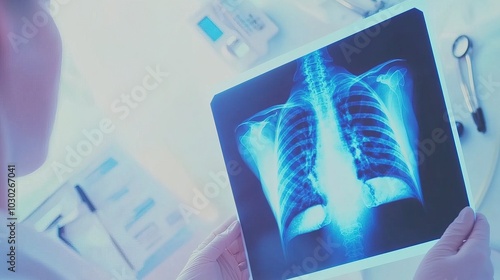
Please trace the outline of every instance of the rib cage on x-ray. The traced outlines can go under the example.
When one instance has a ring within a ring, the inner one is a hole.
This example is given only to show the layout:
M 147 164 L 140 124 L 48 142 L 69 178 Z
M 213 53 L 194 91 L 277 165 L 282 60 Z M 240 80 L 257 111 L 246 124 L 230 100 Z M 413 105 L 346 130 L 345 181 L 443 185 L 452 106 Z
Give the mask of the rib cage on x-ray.
M 417 190 L 411 175 L 407 162 L 403 155 L 400 147 L 395 138 L 393 129 L 390 127 L 387 116 L 384 109 L 380 101 L 374 93 L 366 89 L 363 85 L 356 84 L 351 87 L 350 91 L 344 92 L 339 92 L 335 99 L 337 100 L 337 115 L 345 142 L 348 143 L 348 147 L 353 157 L 356 168 L 358 178 L 365 183 L 365 203 L 369 206 L 377 206 L 385 201 L 379 201 L 374 189 L 376 182 L 370 182 L 371 179 L 390 176 L 401 180 L 412 190 Z
M 320 191 L 318 185 L 317 173 L 315 168 L 315 164 L 317 156 L 317 127 L 316 118 L 314 110 L 306 105 L 303 107 L 292 107 L 282 109 L 282 115 L 281 120 L 278 125 L 278 129 L 282 128 L 277 136 L 278 162 L 278 182 L 279 180 L 278 190 L 280 201 L 282 228 L 288 228 L 293 218 L 305 210 L 317 205 L 326 205 L 326 198 Z
M 410 146 L 407 134 L 400 132 L 397 136 L 394 129 L 411 124 L 394 125 L 396 121 L 403 121 L 390 118 L 391 112 L 381 98 L 383 94 L 391 94 L 392 109 L 404 107 L 402 95 L 411 94 L 401 90 L 404 83 L 409 79 L 405 69 L 399 65 L 399 61 L 389 61 L 357 77 L 340 67 L 335 66 L 326 49 L 322 49 L 299 59 L 293 87 L 289 100 L 285 104 L 274 106 L 256 114 L 241 124 L 236 131 L 240 153 L 245 161 L 260 180 L 278 224 L 284 245 L 297 235 L 316 230 L 330 223 L 335 214 L 329 212 L 328 189 L 346 187 L 340 182 L 334 184 L 324 181 L 321 172 L 326 172 L 318 167 L 319 158 L 332 149 L 336 155 L 349 154 L 351 159 L 346 165 L 352 165 L 352 171 L 362 187 L 362 198 L 366 207 L 373 207 L 405 198 L 421 198 L 418 180 L 410 153 L 402 151 Z M 359 228 L 355 219 L 348 227 Z M 352 234 L 357 236 L 359 231 Z

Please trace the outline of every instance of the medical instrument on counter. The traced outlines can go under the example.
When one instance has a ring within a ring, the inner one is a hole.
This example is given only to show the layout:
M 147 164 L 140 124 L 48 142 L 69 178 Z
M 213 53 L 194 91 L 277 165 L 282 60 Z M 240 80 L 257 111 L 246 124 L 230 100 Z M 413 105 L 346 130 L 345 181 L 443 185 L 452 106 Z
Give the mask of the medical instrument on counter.
M 482 110 L 479 105 L 473 77 L 472 63 L 471 59 L 472 45 L 470 38 L 465 35 L 460 35 L 455 41 L 452 48 L 453 55 L 459 60 L 460 75 L 461 77 L 460 86 L 466 102 L 468 109 L 471 114 L 479 132 L 486 133 L 486 126 L 484 116 Z M 468 85 L 465 84 L 466 76 L 468 81 Z M 465 63 L 466 70 L 464 70 L 464 65 Z
M 240 65 L 248 66 L 267 53 L 268 49 L 268 41 L 278 33 L 278 28 L 265 13 L 261 11 L 251 3 L 245 0 L 216 0 L 204 6 L 194 17 L 194 21 L 198 29 L 203 35 L 224 58 L 230 62 Z
M 103 224 L 100 217 L 96 213 L 96 209 L 94 205 L 90 200 L 83 190 L 79 185 L 76 185 L 75 188 L 76 191 L 80 197 L 83 203 L 87 206 L 89 211 L 93 214 L 96 214 L 95 216 L 100 223 Z M 130 269 L 134 270 L 134 266 L 133 265 L 116 240 L 110 235 L 108 235 L 114 247 L 121 256 L 125 262 L 126 262 Z
M 355 4 L 348 0 L 336 0 L 338 3 L 364 17 L 365 18 L 370 16 L 380 11 L 381 10 L 385 7 L 385 3 L 384 1 L 376 0 L 370 0 L 375 3 L 375 8 L 373 9 L 367 10 Z

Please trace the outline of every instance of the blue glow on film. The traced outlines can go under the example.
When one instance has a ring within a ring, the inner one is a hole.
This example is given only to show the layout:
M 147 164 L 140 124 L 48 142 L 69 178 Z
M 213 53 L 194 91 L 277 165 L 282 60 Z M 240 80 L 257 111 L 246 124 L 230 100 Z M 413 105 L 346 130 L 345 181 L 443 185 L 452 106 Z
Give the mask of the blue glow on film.
M 417 123 L 411 106 L 412 82 L 403 60 L 391 60 L 357 76 L 334 64 L 326 49 L 321 49 L 299 59 L 294 79 L 294 86 L 287 102 L 267 109 L 256 114 L 241 124 L 236 131 L 240 153 L 247 164 L 260 180 L 265 194 L 275 216 L 281 234 L 284 250 L 289 241 L 299 235 L 317 230 L 328 225 L 338 229 L 348 259 L 357 259 L 363 257 L 363 219 L 368 209 L 406 198 L 415 198 L 423 202 L 415 155 L 416 145 L 409 140 L 416 139 Z

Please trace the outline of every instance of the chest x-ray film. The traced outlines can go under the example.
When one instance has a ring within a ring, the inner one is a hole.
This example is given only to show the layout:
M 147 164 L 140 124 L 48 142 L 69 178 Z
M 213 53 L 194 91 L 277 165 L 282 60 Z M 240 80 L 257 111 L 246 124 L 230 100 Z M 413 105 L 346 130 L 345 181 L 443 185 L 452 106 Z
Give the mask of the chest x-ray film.
M 225 161 L 232 166 L 229 175 L 243 233 L 253 279 L 301 279 L 305 275 L 314 274 L 316 280 L 389 262 L 423 253 L 436 241 L 464 206 L 469 206 L 469 197 L 460 161 L 454 122 L 449 116 L 423 13 L 414 7 L 353 34 L 304 48 L 278 67 L 270 67 L 259 74 L 216 95 L 212 102 L 212 109 Z

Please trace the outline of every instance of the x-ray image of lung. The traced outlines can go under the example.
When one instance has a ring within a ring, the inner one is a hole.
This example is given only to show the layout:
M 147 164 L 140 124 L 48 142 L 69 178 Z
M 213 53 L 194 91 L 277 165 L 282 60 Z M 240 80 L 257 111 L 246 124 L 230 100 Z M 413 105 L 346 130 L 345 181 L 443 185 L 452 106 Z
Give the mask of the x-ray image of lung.
M 244 161 L 261 182 L 263 191 L 275 217 L 281 236 L 284 249 L 293 238 L 322 228 L 333 223 L 340 229 L 343 244 L 350 258 L 358 258 L 363 256 L 361 221 L 364 210 L 403 199 L 414 198 L 423 203 L 416 158 L 413 152 L 416 147 L 411 143 L 417 133 L 417 122 L 411 105 L 412 91 L 412 78 L 403 60 L 390 60 L 360 75 L 352 74 L 334 62 L 325 47 L 298 59 L 294 79 L 294 85 L 286 104 L 276 105 L 259 112 L 240 124 L 235 131 L 239 151 Z
M 469 195 L 456 142 L 458 138 L 446 99 L 430 38 L 423 12 L 414 7 L 348 36 L 333 34 L 275 59 L 270 60 L 241 75 L 235 83 L 217 93 L 210 104 L 229 179 L 253 279 L 301 279 L 302 275 L 327 279 L 352 271 L 365 269 L 427 252 L 432 242 L 437 240 L 464 207 L 469 205 Z

